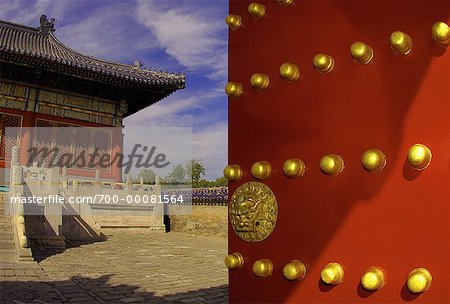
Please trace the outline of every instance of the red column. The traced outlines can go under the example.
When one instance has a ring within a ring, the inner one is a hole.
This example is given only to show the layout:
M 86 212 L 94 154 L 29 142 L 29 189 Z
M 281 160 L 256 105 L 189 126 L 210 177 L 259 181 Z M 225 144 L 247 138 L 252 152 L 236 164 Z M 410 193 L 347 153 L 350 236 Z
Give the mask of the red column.
M 34 126 L 35 120 L 35 116 L 33 112 L 23 112 L 23 117 L 21 134 L 20 139 L 20 148 L 19 163 L 22 165 L 27 165 L 27 163 L 29 159 L 29 154 L 28 150 L 31 148 L 32 144 L 32 135 L 33 137 L 32 131 Z
M 114 159 L 118 154 L 122 154 L 123 152 L 123 137 L 122 128 L 118 127 L 117 127 L 113 129 L 113 134 L 112 153 L 111 158 Z M 113 176 L 113 177 L 116 182 L 122 182 L 122 167 L 119 166 L 117 162 L 116 162 L 112 165 L 111 172 Z

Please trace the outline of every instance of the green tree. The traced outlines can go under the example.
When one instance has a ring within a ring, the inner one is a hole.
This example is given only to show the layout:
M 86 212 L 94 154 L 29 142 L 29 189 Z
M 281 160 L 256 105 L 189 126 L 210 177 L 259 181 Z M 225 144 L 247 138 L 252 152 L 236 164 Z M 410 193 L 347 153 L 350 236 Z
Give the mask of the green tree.
M 178 164 L 179 165 L 174 166 L 171 172 L 168 173 L 164 179 L 165 182 L 167 183 L 176 184 L 180 184 L 185 182 L 186 180 L 186 174 L 185 170 L 182 165 Z
M 185 166 L 185 170 L 186 174 L 192 181 L 192 186 L 195 187 L 199 187 L 201 177 L 205 175 L 205 169 L 202 163 L 201 164 L 201 159 L 195 160 L 197 159 L 191 159 Z
M 217 187 L 227 186 L 228 184 L 228 182 L 226 178 L 224 177 L 220 177 L 218 178 L 217 178 L 213 181 L 211 182 L 210 186 Z
M 144 184 L 153 184 L 155 183 L 156 175 L 151 169 L 144 169 L 138 173 L 137 182 L 140 182 L 141 176 L 143 179 Z
M 211 182 L 207 180 L 203 179 L 199 181 L 197 185 L 200 188 L 205 188 L 210 187 Z

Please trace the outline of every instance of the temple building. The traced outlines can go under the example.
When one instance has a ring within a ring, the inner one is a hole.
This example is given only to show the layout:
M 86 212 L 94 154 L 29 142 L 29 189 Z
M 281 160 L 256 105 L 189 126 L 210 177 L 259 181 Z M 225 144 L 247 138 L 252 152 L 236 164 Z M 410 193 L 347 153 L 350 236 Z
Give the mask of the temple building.
M 123 182 L 121 166 L 112 164 L 105 166 L 88 166 L 84 164 L 71 166 L 50 166 L 46 157 L 42 156 L 41 163 L 30 158 L 33 148 L 52 148 L 56 146 L 65 154 L 78 155 L 95 151 L 112 159 L 123 151 L 123 119 L 159 101 L 174 92 L 185 87 L 185 73 L 174 73 L 160 72 L 146 68 L 139 62 L 129 65 L 96 58 L 83 54 L 64 45 L 55 36 L 54 19 L 49 20 L 43 15 L 37 28 L 0 20 L 0 170 L 1 174 L 0 193 L 0 263 L 11 263 L 33 260 L 32 248 L 36 246 L 64 248 L 67 240 L 95 240 L 102 237 L 102 228 L 140 227 L 152 230 L 165 231 L 162 206 L 125 203 L 107 205 L 90 201 L 85 204 L 71 204 L 70 199 L 83 197 L 92 198 L 98 194 L 105 194 L 118 200 L 137 195 L 161 195 L 161 187 L 156 179 L 155 185 L 133 184 L 129 175 Z M 61 200 L 64 204 L 23 204 L 24 200 L 46 197 Z
M 11 149 L 17 139 L 5 137 L 5 127 L 68 127 L 73 126 L 102 127 L 93 129 L 73 128 L 72 138 L 64 139 L 73 150 L 80 146 L 84 149 L 92 149 L 95 143 L 102 152 L 109 151 L 113 154 L 120 151 L 122 144 L 122 133 L 119 128 L 110 127 L 121 127 L 124 118 L 164 98 L 174 92 L 185 87 L 185 75 L 144 69 L 141 63 L 136 61 L 133 66 L 100 59 L 83 54 L 66 46 L 55 37 L 54 19 L 49 20 L 43 15 L 40 19 L 40 26 L 36 28 L 0 20 L 0 128 L 1 132 L 0 167 L 9 168 Z M 20 164 L 25 165 L 29 158 L 26 152 L 32 143 L 32 134 L 20 134 Z M 117 165 L 110 168 L 102 168 L 101 178 L 121 181 L 122 175 Z M 73 175 L 81 174 L 93 177 L 95 173 L 72 169 L 67 173 Z M 45 143 L 55 142 L 56 138 L 45 138 Z M 89 137 L 89 142 L 77 143 L 77 139 L 85 141 Z

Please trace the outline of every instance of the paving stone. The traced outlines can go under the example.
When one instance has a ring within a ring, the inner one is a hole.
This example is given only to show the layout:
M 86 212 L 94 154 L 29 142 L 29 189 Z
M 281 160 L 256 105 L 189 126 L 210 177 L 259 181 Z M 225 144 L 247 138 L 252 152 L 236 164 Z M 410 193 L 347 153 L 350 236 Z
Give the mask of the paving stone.
M 180 300 L 181 303 L 201 303 L 205 301 L 205 299 L 201 297 L 188 297 L 190 298 L 185 298 Z
M 210 293 L 206 295 L 202 296 L 206 299 L 210 300 L 220 298 L 224 296 L 225 294 L 226 296 L 226 292 L 216 292 L 214 293 Z
M 82 297 L 79 297 L 71 298 L 70 297 L 69 302 L 78 302 L 83 303 L 87 301 L 91 301 L 93 300 L 92 297 L 86 296 Z
M 224 303 L 228 303 L 228 296 L 222 296 L 224 297 L 212 299 L 207 301 L 206 303 L 211 304 L 217 304 Z
M 108 294 L 100 297 L 105 300 L 115 300 L 122 299 L 123 297 L 122 295 L 118 295 Z
M 131 297 L 129 298 L 125 298 L 120 300 L 120 302 L 127 303 L 134 303 L 139 302 L 145 300 L 143 297 Z
M 223 264 L 223 258 L 227 253 L 227 240 L 222 238 L 194 236 L 178 233 L 146 233 L 115 231 L 107 241 L 99 242 L 66 249 L 63 253 L 39 251 L 43 258 L 39 265 L 43 270 L 21 269 L 0 269 L 0 288 L 5 287 L 6 295 L 2 295 L 0 302 L 10 303 L 16 301 L 27 303 L 36 303 L 40 301 L 47 303 L 150 303 L 154 304 L 165 303 L 226 303 L 228 294 L 227 289 L 228 273 Z M 9 281 L 4 287 L 5 280 Z
M 183 295 L 181 294 L 177 294 L 179 295 L 173 295 L 164 297 L 165 300 L 170 301 L 177 301 L 182 299 L 183 297 Z

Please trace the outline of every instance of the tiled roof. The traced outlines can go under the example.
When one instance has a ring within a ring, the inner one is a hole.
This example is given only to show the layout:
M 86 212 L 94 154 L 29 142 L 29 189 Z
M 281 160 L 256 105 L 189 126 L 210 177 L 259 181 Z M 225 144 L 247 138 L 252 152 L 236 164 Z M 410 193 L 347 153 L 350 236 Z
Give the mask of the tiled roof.
M 21 61 L 55 67 L 60 70 L 80 71 L 80 76 L 119 84 L 123 86 L 136 86 L 149 89 L 170 89 L 175 90 L 185 88 L 185 74 L 162 72 L 142 68 L 140 63 L 136 61 L 135 65 L 128 65 L 100 59 L 87 55 L 81 53 L 66 46 L 57 39 L 53 33 L 53 20 L 49 22 L 45 16 L 41 16 L 41 27 L 35 28 L 0 20 L 0 58 Z

